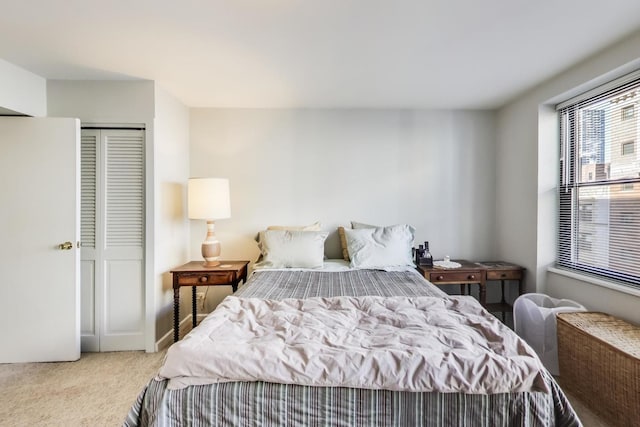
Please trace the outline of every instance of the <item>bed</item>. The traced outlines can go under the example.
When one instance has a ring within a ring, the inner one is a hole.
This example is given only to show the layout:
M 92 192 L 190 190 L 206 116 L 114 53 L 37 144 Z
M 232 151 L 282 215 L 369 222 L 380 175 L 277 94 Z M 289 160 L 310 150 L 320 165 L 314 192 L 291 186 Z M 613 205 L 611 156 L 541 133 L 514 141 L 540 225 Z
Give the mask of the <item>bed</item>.
M 560 388 L 529 346 L 469 296 L 448 296 L 421 276 L 406 261 L 375 267 L 354 266 L 353 260 L 316 260 L 312 268 L 294 260 L 302 247 L 296 247 L 281 265 L 271 256 L 234 295 L 227 297 L 200 325 L 171 347 L 157 376 L 150 380 L 133 405 L 123 425 L 130 426 L 224 425 L 235 426 L 337 425 L 352 426 L 375 426 L 466 425 L 581 426 L 580 421 Z M 290 231 L 282 231 L 283 243 L 288 246 L 292 244 Z M 294 231 L 308 238 L 313 236 L 306 231 Z M 351 255 L 358 251 L 351 245 Z

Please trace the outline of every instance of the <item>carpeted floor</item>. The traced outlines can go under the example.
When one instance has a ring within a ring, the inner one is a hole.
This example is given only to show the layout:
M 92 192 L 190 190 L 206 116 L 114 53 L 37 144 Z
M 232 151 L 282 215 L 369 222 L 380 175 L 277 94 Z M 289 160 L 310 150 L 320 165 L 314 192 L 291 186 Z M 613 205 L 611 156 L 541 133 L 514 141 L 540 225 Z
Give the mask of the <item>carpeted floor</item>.
M 165 353 L 123 352 L 112 353 L 83 353 L 80 360 L 75 362 L 12 364 L 0 364 L 0 427 L 44 426 L 120 426 L 134 401 L 143 387 L 159 368 Z
M 78 362 L 14 364 L 0 364 L 0 426 L 4 427 L 67 426 L 71 427 L 82 426 L 121 426 L 127 413 L 145 384 L 152 378 L 159 368 L 165 353 L 121 352 L 112 353 L 84 353 Z M 607 427 L 606 423 L 592 414 L 586 406 L 573 399 L 572 404 L 581 418 L 585 427 Z

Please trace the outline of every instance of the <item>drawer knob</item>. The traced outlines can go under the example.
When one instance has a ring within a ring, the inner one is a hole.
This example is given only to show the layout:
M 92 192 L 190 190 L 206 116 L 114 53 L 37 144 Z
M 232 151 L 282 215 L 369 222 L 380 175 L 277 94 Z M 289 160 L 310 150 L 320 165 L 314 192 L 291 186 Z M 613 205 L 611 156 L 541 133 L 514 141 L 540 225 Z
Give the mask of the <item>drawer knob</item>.
M 444 278 L 444 276 L 440 275 L 438 277 L 437 275 L 437 280 L 443 280 Z
M 506 273 L 502 273 L 501 276 L 501 277 L 505 277 L 508 275 Z
M 475 278 L 475 275 L 469 275 L 469 277 L 468 278 L 472 280 L 476 279 Z
M 203 283 L 208 281 L 208 276 L 203 276 L 199 278 L 199 281 Z

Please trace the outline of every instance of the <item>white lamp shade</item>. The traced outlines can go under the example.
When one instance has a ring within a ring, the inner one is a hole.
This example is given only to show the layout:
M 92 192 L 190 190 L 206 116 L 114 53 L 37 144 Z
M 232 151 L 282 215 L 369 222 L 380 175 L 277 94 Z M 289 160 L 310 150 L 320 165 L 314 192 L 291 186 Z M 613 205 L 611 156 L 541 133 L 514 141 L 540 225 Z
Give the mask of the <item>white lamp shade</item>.
M 203 219 L 212 220 L 230 218 L 230 203 L 229 180 L 222 178 L 190 178 L 188 182 L 188 217 L 191 219 Z

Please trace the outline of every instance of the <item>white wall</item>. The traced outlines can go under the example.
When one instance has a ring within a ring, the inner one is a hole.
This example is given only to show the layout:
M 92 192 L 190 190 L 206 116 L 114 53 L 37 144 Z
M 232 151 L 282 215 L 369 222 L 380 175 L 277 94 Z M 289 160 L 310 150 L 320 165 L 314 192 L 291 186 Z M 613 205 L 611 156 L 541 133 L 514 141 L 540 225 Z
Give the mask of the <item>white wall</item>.
M 153 236 L 155 251 L 155 273 L 154 277 L 155 297 L 152 308 L 147 309 L 147 320 L 156 324 L 156 342 L 168 334 L 167 343 L 172 343 L 173 300 L 172 279 L 169 270 L 189 261 L 189 225 L 186 213 L 186 185 L 189 175 L 189 110 L 171 95 L 156 85 L 155 96 L 155 106 L 154 173 L 156 190 L 154 208 L 155 223 Z M 190 306 L 190 288 L 185 287 L 181 299 L 183 307 Z M 182 309 L 181 315 L 189 314 L 190 310 Z
M 556 207 L 556 190 L 558 171 L 558 148 L 557 125 L 554 104 L 640 67 L 638 48 L 640 44 L 640 31 L 626 39 L 534 88 L 499 111 L 497 115 L 497 200 L 497 256 L 509 258 L 528 267 L 527 290 L 547 293 L 552 296 L 572 299 L 582 303 L 592 310 L 601 310 L 640 324 L 640 297 L 591 284 L 547 271 L 555 259 Z
M 81 119 L 82 123 L 139 123 L 152 125 L 155 112 L 154 99 L 155 84 L 151 81 L 110 81 L 48 80 L 47 85 L 47 95 L 48 115 L 62 117 L 76 117 Z
M 47 84 L 46 79 L 19 67 L 4 60 L 0 59 L 0 114 L 17 114 L 33 116 L 46 116 L 47 112 Z
M 494 257 L 495 183 L 494 113 L 481 111 L 341 110 L 191 109 L 190 176 L 228 177 L 230 181 L 232 218 L 216 222 L 216 233 L 222 241 L 222 258 L 256 260 L 259 253 L 254 238 L 258 231 L 272 224 L 307 224 L 320 220 L 324 229 L 332 232 L 326 244 L 326 253 L 332 257 L 340 257 L 339 241 L 335 232 L 337 225 L 348 225 L 351 220 L 383 225 L 407 222 L 417 228 L 417 242 L 429 240 L 434 257 L 478 259 Z M 204 221 L 191 221 L 191 259 L 200 259 L 200 245 L 206 233 Z

